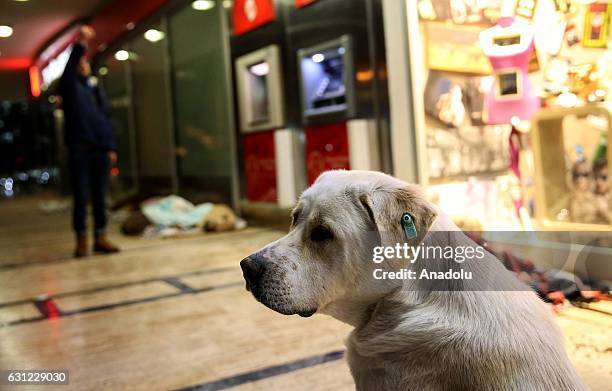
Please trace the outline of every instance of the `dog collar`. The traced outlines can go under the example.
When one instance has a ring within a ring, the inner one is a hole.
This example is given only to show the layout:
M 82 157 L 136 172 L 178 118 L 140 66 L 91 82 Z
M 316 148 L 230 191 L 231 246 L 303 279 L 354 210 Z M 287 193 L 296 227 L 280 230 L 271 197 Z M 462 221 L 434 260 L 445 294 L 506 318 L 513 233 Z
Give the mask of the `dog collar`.
M 401 224 L 407 239 L 411 240 L 417 237 L 419 235 L 418 234 L 414 220 L 410 213 L 404 213 L 401 218 Z

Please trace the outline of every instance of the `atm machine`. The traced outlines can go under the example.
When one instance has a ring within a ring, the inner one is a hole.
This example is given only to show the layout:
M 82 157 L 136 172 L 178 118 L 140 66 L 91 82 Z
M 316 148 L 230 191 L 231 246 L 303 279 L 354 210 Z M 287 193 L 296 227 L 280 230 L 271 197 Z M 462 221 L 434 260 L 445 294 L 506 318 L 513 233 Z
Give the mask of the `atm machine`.
M 303 160 L 300 135 L 297 131 L 285 127 L 284 87 L 280 46 L 272 44 L 236 58 L 235 62 L 240 128 L 242 134 L 244 170 L 246 179 L 246 196 L 249 201 L 260 202 L 276 202 L 281 206 L 292 206 L 304 185 L 302 178 Z
M 247 201 L 275 203 L 283 207 L 294 206 L 298 196 L 305 186 L 303 147 L 303 138 L 297 114 L 299 99 L 293 91 L 297 90 L 297 83 L 292 79 L 288 80 L 287 75 L 295 72 L 288 72 L 287 55 L 285 9 L 294 5 L 271 0 L 236 0 L 233 4 L 233 33 L 231 39 L 231 49 L 234 66 L 234 75 L 236 94 L 237 120 L 244 177 L 243 186 Z
M 381 101 L 372 88 L 377 76 L 375 70 L 378 65 L 371 56 L 373 52 L 368 36 L 366 11 L 368 0 L 346 1 L 318 1 L 307 7 L 294 10 L 290 22 L 297 24 L 290 39 L 294 45 L 300 89 L 302 116 L 305 138 L 305 158 L 308 184 L 312 184 L 323 171 L 336 169 L 381 170 L 379 122 L 372 108 Z

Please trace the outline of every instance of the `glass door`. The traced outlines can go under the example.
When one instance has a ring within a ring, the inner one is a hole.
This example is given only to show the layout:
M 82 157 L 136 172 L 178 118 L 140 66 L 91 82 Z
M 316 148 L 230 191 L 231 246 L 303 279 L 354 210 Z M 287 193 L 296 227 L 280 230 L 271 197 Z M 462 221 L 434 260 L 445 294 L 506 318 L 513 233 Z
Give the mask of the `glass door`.
M 111 172 L 111 193 L 114 198 L 120 198 L 130 193 L 136 192 L 138 186 L 137 177 L 138 171 L 136 142 L 132 118 L 132 101 L 130 89 L 129 66 L 127 62 L 117 61 L 112 54 L 103 59 L 98 71 L 105 92 L 107 96 L 110 115 L 117 145 L 118 162 Z
M 185 7 L 169 17 L 169 25 L 171 44 L 172 77 L 174 86 L 177 164 L 180 193 L 194 199 L 226 203 L 235 206 L 235 139 L 233 121 L 231 93 L 231 80 L 228 46 L 229 33 L 224 20 L 224 10 L 220 1 L 210 10 L 196 10 L 190 6 Z

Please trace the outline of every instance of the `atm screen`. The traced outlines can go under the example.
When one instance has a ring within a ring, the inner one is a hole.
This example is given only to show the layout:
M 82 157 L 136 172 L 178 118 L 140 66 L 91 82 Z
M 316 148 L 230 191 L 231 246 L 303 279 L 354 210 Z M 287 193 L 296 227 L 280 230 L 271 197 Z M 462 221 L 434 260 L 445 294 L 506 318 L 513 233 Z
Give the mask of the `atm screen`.
M 249 66 L 247 79 L 249 95 L 250 112 L 251 114 L 249 120 L 252 124 L 255 124 L 268 121 L 270 113 L 269 110 L 269 101 L 268 80 L 267 80 L 270 69 L 269 64 L 264 61 Z
M 346 106 L 345 65 L 345 56 L 346 48 L 343 46 L 334 46 L 327 49 L 309 53 L 302 58 L 301 63 L 306 103 L 306 109 L 311 112 L 334 111 L 343 110 Z
M 499 91 L 501 96 L 518 95 L 519 91 L 518 82 L 518 72 L 511 72 L 509 73 L 503 73 L 498 75 Z
M 322 78 L 316 91 L 312 98 L 312 103 L 314 108 L 319 108 L 329 106 L 337 105 L 345 103 L 344 68 L 344 66 L 341 55 L 335 57 L 327 58 L 320 63 L 324 77 Z

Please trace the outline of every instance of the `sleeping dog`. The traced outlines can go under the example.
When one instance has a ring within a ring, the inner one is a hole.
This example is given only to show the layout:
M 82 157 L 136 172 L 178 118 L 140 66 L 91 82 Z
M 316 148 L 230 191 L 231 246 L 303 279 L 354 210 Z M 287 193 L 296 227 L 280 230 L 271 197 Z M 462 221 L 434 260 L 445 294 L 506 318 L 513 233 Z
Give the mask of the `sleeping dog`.
M 439 285 L 423 284 L 417 279 L 376 279 L 375 274 L 398 272 L 409 266 L 432 270 L 446 270 L 458 266 L 453 260 L 429 260 L 412 263 L 396 257 L 381 263 L 372 262 L 372 249 L 376 246 L 420 246 L 473 244 L 451 221 L 423 196 L 417 187 L 381 173 L 360 171 L 331 171 L 321 175 L 312 187 L 304 192 L 293 212 L 291 230 L 286 236 L 244 259 L 241 264 L 247 287 L 258 301 L 280 314 L 308 316 L 318 313 L 328 314 L 355 327 L 347 341 L 347 359 L 358 390 L 579 390 L 586 389 L 566 355 L 560 332 L 545 304 L 503 267 L 488 251 L 484 260 L 463 263 L 460 267 L 478 277 L 470 281 L 446 282 L 438 281 Z M 400 221 L 407 213 L 411 218 L 410 233 Z

